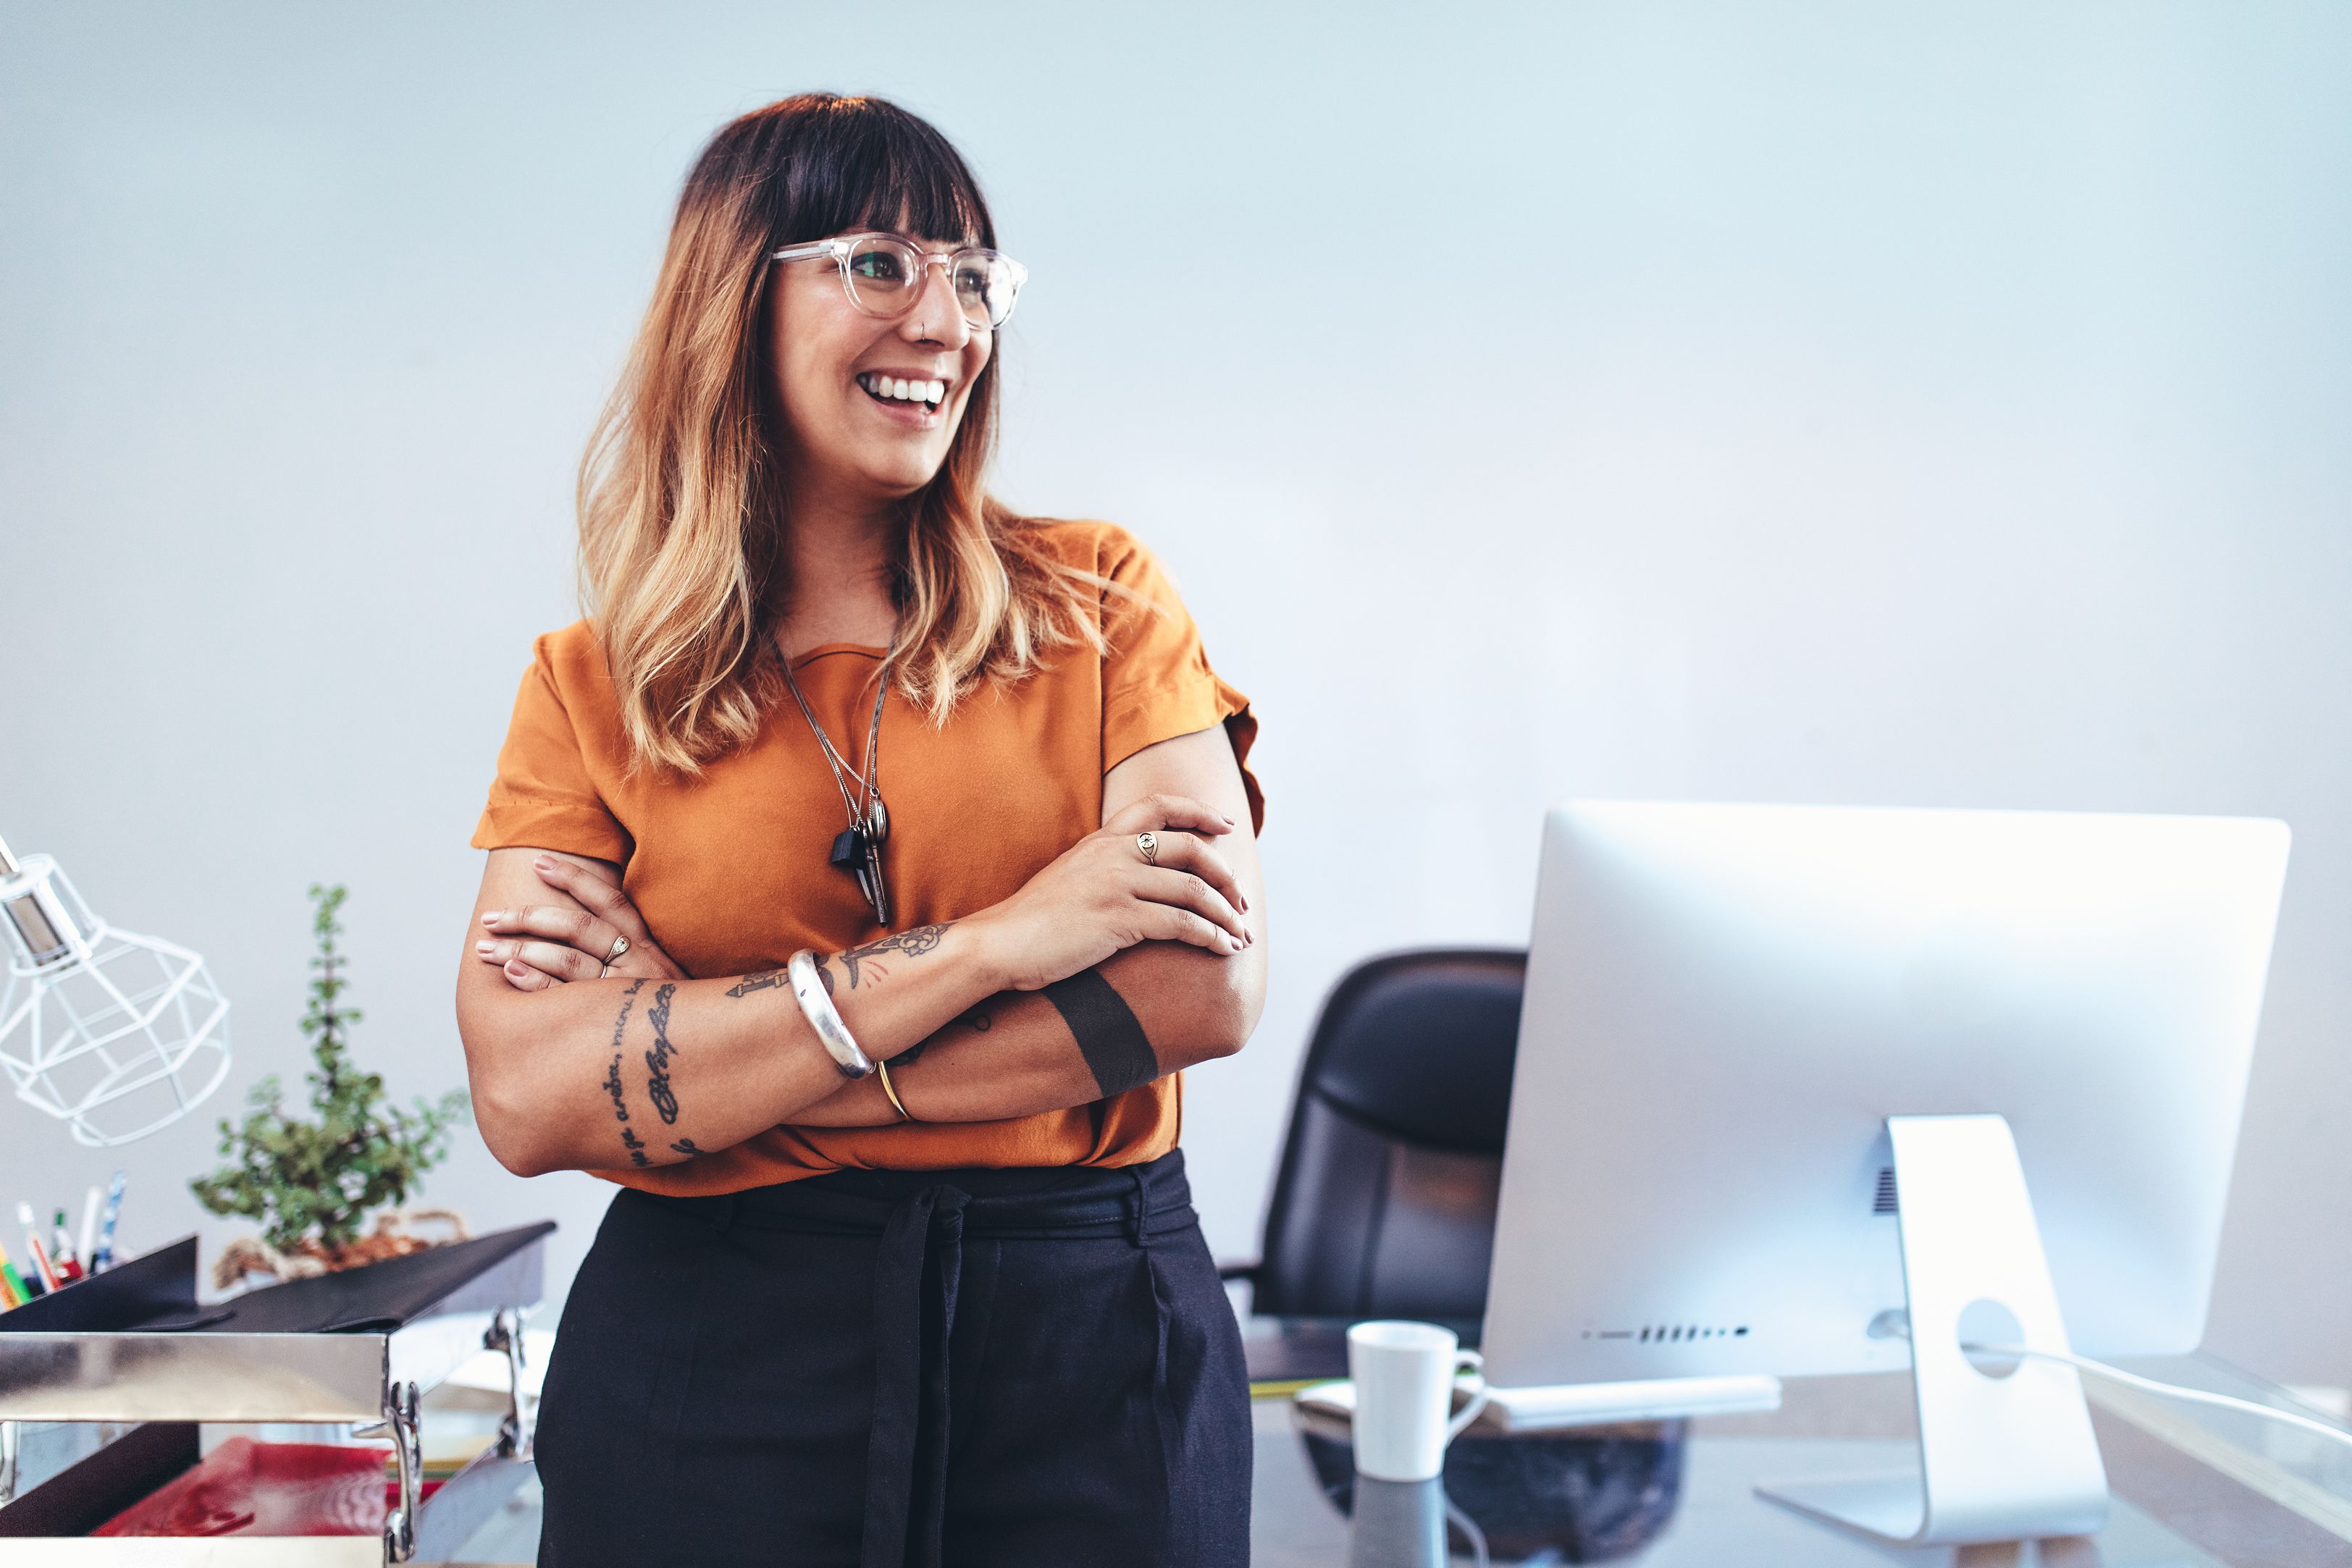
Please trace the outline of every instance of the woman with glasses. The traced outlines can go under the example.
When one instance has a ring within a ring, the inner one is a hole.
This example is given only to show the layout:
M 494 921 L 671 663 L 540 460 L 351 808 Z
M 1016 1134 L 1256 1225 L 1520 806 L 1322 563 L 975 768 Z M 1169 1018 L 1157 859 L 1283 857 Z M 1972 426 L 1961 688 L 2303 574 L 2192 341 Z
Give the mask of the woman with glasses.
M 537 640 L 474 844 L 490 852 L 457 995 L 477 1119 L 491 1151 L 518 1174 L 583 1169 L 620 1185 L 565 1304 L 538 1427 L 545 1563 L 1244 1563 L 1251 1437 L 1238 1334 L 1191 1207 L 1177 1142 L 1182 1068 L 1238 1051 L 1262 1005 L 1265 926 L 1246 700 L 1212 672 L 1194 625 L 1152 555 L 1116 526 L 1020 517 L 985 494 L 1003 325 L 1024 285 L 966 164 L 932 126 L 882 100 L 808 94 L 723 127 L 688 174 L 649 313 L 582 471 L 583 621 Z

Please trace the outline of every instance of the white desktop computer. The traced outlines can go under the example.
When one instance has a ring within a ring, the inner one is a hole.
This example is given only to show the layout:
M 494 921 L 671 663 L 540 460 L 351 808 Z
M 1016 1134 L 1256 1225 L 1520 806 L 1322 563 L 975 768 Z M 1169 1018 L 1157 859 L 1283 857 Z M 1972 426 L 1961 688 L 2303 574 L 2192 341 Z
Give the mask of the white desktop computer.
M 1780 1501 L 1894 1541 L 1956 1542 L 2084 1532 L 2105 1516 L 2105 1481 L 2074 1370 L 2047 1358 L 1995 1365 L 1962 1352 L 1963 1342 L 2116 1354 L 2183 1353 L 2200 1340 L 2285 863 L 2289 833 L 2274 821 L 1576 801 L 1547 817 L 1484 1340 L 1489 1382 L 1502 1387 L 1913 1369 L 1918 1393 L 1923 1462 L 1916 1472 L 1767 1490 Z

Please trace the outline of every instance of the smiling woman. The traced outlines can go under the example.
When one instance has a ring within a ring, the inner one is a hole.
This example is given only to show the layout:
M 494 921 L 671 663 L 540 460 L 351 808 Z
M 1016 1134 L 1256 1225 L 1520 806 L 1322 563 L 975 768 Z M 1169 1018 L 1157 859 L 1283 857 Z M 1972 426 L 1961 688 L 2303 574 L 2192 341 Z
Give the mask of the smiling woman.
M 933 127 L 882 100 L 805 95 L 723 127 L 689 174 L 647 319 L 582 469 L 583 622 L 539 639 L 474 843 L 489 852 L 457 1001 L 478 1124 L 495 1155 L 518 1173 L 586 1168 L 622 1185 L 566 1303 L 539 1428 L 546 1563 L 939 1562 L 1244 1562 L 1251 1444 L 1237 1331 L 1192 1209 L 1178 1143 L 1181 1069 L 1239 1051 L 1256 1021 L 1265 977 L 1251 714 L 1210 666 L 1191 617 L 1150 552 L 1115 526 L 1021 517 L 987 497 L 982 478 L 995 421 L 997 335 L 1023 287 L 966 165 Z

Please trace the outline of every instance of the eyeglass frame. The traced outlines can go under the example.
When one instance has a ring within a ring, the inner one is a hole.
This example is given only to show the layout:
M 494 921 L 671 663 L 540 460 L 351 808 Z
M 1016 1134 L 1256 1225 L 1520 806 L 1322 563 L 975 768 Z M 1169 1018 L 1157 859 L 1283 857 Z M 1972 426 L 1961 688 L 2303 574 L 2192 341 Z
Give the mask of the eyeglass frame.
M 889 231 L 867 230 L 782 248 L 770 253 L 769 260 L 780 264 L 830 256 L 835 261 L 844 290 L 854 308 L 877 319 L 896 319 L 910 312 L 927 287 L 929 269 L 935 266 L 950 269 L 960 258 L 974 256 L 992 257 L 1011 269 L 1014 304 L 1028 277 L 1027 268 L 1010 256 L 987 246 L 967 246 L 947 252 L 928 251 L 909 236 Z M 887 316 L 873 310 L 861 301 L 848 269 L 856 242 L 877 238 L 895 241 L 917 252 L 924 277 L 910 293 L 908 306 Z M 1009 305 L 1003 319 L 974 321 L 958 298 L 959 312 L 975 330 L 992 332 L 1009 320 L 1013 309 Z M 950 271 L 950 293 L 954 293 L 952 270 Z

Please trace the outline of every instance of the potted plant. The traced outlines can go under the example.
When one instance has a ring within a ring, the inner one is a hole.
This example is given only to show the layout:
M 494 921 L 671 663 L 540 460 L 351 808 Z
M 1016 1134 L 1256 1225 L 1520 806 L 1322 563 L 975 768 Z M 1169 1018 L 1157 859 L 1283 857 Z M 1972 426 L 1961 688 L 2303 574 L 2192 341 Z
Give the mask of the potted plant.
M 462 1221 L 447 1211 L 391 1211 L 380 1217 L 374 1234 L 362 1236 L 361 1228 L 374 1210 L 402 1204 L 426 1171 L 445 1155 L 449 1130 L 468 1113 L 464 1091 L 450 1091 L 435 1105 L 419 1099 L 412 1112 L 391 1103 L 379 1075 L 360 1071 L 351 1060 L 349 1034 L 362 1014 L 339 1003 L 345 987 L 337 915 L 348 894 L 342 885 L 311 885 L 317 953 L 302 1030 L 312 1040 L 313 1069 L 308 1075 L 313 1121 L 288 1114 L 277 1076 L 265 1077 L 247 1096 L 253 1109 L 239 1127 L 223 1118 L 219 1151 L 230 1163 L 190 1184 L 200 1204 L 214 1215 L 241 1215 L 262 1222 L 262 1236 L 235 1242 L 215 1267 L 215 1283 L 226 1287 L 250 1270 L 290 1278 L 351 1267 L 432 1245 L 400 1229 L 401 1221 L 434 1215 L 451 1221 L 458 1238 L 465 1234 Z

